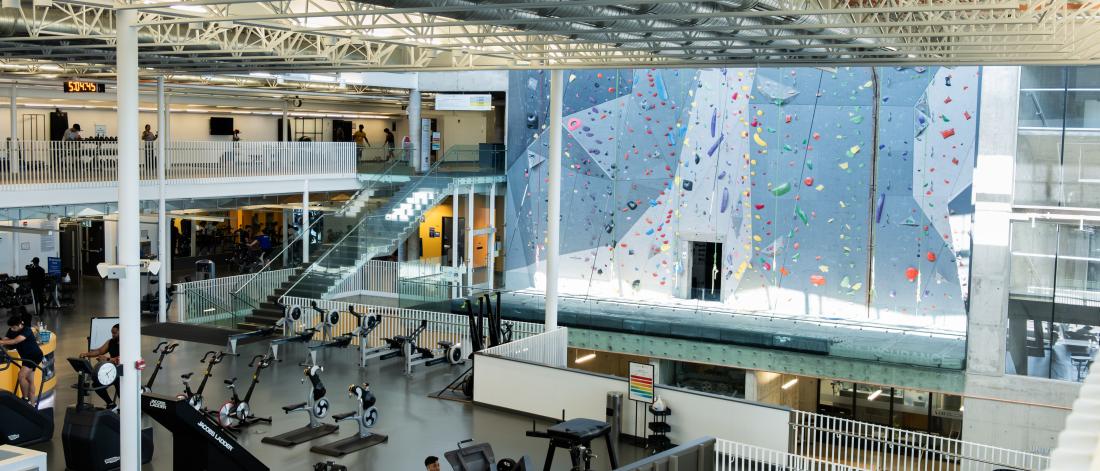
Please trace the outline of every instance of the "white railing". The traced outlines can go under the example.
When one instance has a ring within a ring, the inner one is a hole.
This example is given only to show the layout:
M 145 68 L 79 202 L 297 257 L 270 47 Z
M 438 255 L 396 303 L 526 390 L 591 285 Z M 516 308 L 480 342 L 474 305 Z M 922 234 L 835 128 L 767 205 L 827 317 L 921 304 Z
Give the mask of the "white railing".
M 1058 437 L 1057 446 L 1052 452 L 1048 471 L 1093 471 L 1100 470 L 1100 373 L 1090 373 L 1083 382 L 1078 398 L 1074 402 L 1070 413 L 1066 420 L 1066 426 Z
M 843 464 L 828 462 L 816 459 L 775 450 L 722 439 L 717 439 L 715 445 L 715 471 L 864 471 L 865 468 L 858 468 Z M 931 470 L 935 468 L 923 468 Z
M 985 445 L 938 436 L 802 411 L 792 411 L 791 428 L 795 454 L 831 462 L 840 462 L 855 466 L 884 471 L 903 470 L 988 471 L 997 469 L 1039 471 L 1045 468 L 1049 460 L 1047 456 Z
M 406 335 L 418 326 L 421 321 L 427 321 L 427 328 L 419 339 L 420 345 L 432 346 L 444 340 L 465 345 L 470 333 L 468 318 L 464 315 L 391 307 L 374 306 L 330 300 L 318 300 L 298 297 L 284 296 L 280 301 L 286 306 L 297 306 L 302 308 L 303 317 L 293 328 L 299 330 L 316 325 L 319 321 L 318 314 L 310 308 L 310 302 L 316 302 L 319 308 L 327 312 L 334 310 L 341 312 L 340 320 L 332 332 L 334 336 L 350 333 L 358 327 L 356 319 L 347 313 L 348 307 L 353 307 L 357 313 L 365 315 L 382 315 L 382 323 L 368 336 L 368 346 L 372 347 L 384 345 L 384 338 L 391 338 L 397 335 Z M 513 325 L 513 340 L 523 339 L 542 332 L 544 329 L 542 324 L 506 321 Z M 483 333 L 488 336 L 488 325 Z M 358 338 L 352 341 L 358 346 Z
M 560 327 L 554 330 L 545 332 L 484 350 L 482 354 L 498 356 L 511 359 L 527 361 L 549 366 L 563 368 L 568 367 L 568 330 L 564 327 Z
M 443 266 L 437 261 L 428 260 L 400 262 L 377 260 L 368 260 L 358 270 L 338 283 L 331 292 L 331 296 L 335 298 L 354 295 L 364 295 L 384 297 L 395 297 L 406 294 L 411 296 L 435 294 L 434 289 L 432 293 L 418 293 L 416 283 L 400 283 L 404 280 L 434 275 L 459 273 L 459 271 L 449 266 Z M 445 291 L 449 295 L 451 289 L 449 285 Z M 431 286 L 424 286 L 423 290 L 428 290 Z
M 248 274 L 175 284 L 176 290 L 177 321 L 183 323 L 199 323 L 216 320 L 238 314 L 238 311 L 250 311 L 295 273 L 294 267 L 255 274 Z M 234 294 L 239 287 L 256 277 L 241 293 Z
M 356 173 L 355 148 L 353 143 L 319 142 L 231 142 L 197 141 L 195 142 L 167 142 L 166 178 L 170 180 L 202 181 L 246 177 L 279 177 L 305 175 L 316 176 L 321 175 L 353 177 Z M 118 143 L 114 141 L 24 141 L 0 147 L 0 186 L 53 184 L 62 187 L 95 187 L 112 186 L 117 183 Z M 160 155 L 156 142 L 138 143 L 140 178 L 144 181 L 157 180 Z

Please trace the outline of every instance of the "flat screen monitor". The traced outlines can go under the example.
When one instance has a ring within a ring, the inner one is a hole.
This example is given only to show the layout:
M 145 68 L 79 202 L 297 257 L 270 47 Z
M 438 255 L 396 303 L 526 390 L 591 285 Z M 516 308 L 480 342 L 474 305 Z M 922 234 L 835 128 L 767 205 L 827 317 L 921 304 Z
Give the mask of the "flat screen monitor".
M 234 128 L 234 122 L 233 118 L 217 117 L 210 117 L 210 135 L 232 135 Z

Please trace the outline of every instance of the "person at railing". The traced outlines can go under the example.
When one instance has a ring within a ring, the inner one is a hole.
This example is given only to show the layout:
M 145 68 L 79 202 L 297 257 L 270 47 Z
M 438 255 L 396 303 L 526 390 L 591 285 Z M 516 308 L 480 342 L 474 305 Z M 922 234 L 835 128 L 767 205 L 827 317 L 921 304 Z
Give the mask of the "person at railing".
M 395 136 L 391 130 L 387 128 L 384 128 L 385 138 L 385 142 L 384 146 L 386 150 L 386 160 L 388 161 L 394 159 L 394 151 L 396 143 Z
M 74 123 L 69 129 L 67 129 L 63 135 L 62 140 L 63 142 L 70 141 L 79 141 L 83 139 L 80 134 L 81 128 L 79 124 Z
M 56 156 L 57 161 L 55 167 L 59 167 L 67 165 L 76 165 L 76 160 L 80 158 L 74 144 L 63 145 L 63 151 Z M 81 128 L 79 124 L 75 123 L 65 131 L 62 137 L 62 142 L 76 142 L 84 139 L 80 136 Z
M 145 149 L 145 163 L 146 171 L 152 171 L 157 166 L 155 158 L 155 146 L 154 142 L 158 139 L 158 135 L 152 131 L 150 124 L 146 124 L 141 136 L 142 143 Z

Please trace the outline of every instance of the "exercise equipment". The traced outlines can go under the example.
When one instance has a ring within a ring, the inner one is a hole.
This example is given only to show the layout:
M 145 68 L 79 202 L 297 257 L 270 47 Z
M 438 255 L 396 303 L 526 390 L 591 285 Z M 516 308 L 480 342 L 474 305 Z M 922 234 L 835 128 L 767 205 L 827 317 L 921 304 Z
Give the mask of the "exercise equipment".
M 356 318 L 357 322 L 357 328 L 350 333 L 359 340 L 360 362 L 360 367 L 365 367 L 369 354 L 375 350 L 369 347 L 369 336 L 375 329 L 381 325 L 382 318 L 382 314 L 373 315 L 357 313 L 353 305 L 348 305 L 347 309 L 349 314 Z M 366 324 L 363 323 L 366 319 Z
M 152 393 L 142 394 L 141 405 L 143 413 L 155 420 L 172 433 L 173 460 L 172 469 L 183 471 L 220 471 L 225 470 L 254 471 L 269 471 L 268 467 L 261 462 L 231 436 L 222 430 L 204 414 L 197 411 L 185 400 Z
M 347 467 L 336 463 L 332 461 L 328 461 L 326 462 L 320 462 L 316 463 L 313 467 L 314 471 L 348 471 Z
M 491 444 L 485 443 L 463 446 L 464 444 L 472 442 L 471 438 L 457 443 L 458 449 L 450 451 L 444 453 L 444 457 L 455 471 L 533 471 L 534 469 L 529 457 L 524 456 L 518 461 L 506 457 L 496 462 Z
M 286 447 L 290 447 L 337 432 L 339 428 L 336 424 L 324 424 L 319 421 L 327 416 L 330 405 L 326 396 L 327 392 L 319 375 L 324 369 L 319 366 L 312 366 L 304 370 L 305 377 L 309 379 L 312 386 L 305 402 L 286 406 L 282 408 L 287 415 L 293 412 L 306 412 L 309 417 L 309 425 L 272 437 L 266 437 L 262 439 L 263 443 Z
M 461 346 L 445 340 L 438 341 L 436 349 L 420 347 L 418 343 L 419 337 L 427 328 L 427 320 L 422 320 L 418 327 L 405 336 L 395 336 L 394 340 L 400 344 L 405 362 L 405 374 L 410 376 L 416 366 L 433 366 L 439 364 L 448 363 L 452 365 L 464 362 L 461 351 Z
M 549 440 L 548 449 L 544 465 L 544 471 L 551 471 L 554 455 L 557 448 L 569 449 L 572 466 L 570 471 L 590 471 L 595 455 L 592 451 L 591 442 L 603 436 L 607 446 L 611 469 L 619 468 L 616 450 L 612 445 L 610 433 L 611 425 L 606 422 L 584 418 L 578 418 L 561 422 L 549 427 L 544 431 L 531 430 L 526 432 L 528 437 L 545 438 Z
M 317 332 L 317 328 L 306 328 L 299 332 L 292 332 L 296 324 L 302 318 L 303 314 L 301 307 L 297 306 L 284 306 L 284 317 L 276 323 L 276 327 L 281 327 L 283 330 L 283 337 L 272 341 L 270 345 L 272 350 L 273 358 L 280 362 L 278 352 L 281 345 L 292 343 L 306 343 L 312 340 L 312 339 Z
M 68 362 L 77 373 L 78 382 L 74 386 L 77 390 L 77 401 L 74 406 L 67 408 L 62 431 L 62 441 L 66 466 L 68 471 L 106 471 L 118 469 L 120 456 L 120 425 L 118 415 L 112 411 L 96 407 L 85 401 L 86 397 L 93 391 L 105 389 L 114 382 L 113 377 L 117 377 L 116 365 L 108 362 L 99 363 L 94 368 L 89 360 L 81 358 L 69 358 Z M 154 447 L 152 427 L 142 427 L 142 463 L 150 463 Z
M 333 418 L 336 423 L 347 420 L 354 420 L 358 425 L 358 434 L 328 444 L 312 447 L 310 451 L 329 456 L 340 457 L 388 441 L 388 436 L 379 434 L 372 434 L 369 430 L 377 424 L 379 417 L 379 412 L 375 406 L 376 400 L 367 383 L 360 385 L 350 385 L 347 393 L 357 401 L 357 410 L 353 412 L 334 414 Z
M 8 390 L 0 390 L 0 445 L 8 444 L 19 446 L 31 445 L 48 441 L 53 438 L 54 420 L 54 411 L 52 407 L 44 407 L 40 409 L 42 391 L 46 375 L 42 375 L 37 389 L 39 394 L 34 403 L 28 403 Z M 10 368 L 20 368 L 24 360 L 12 359 L 4 348 L 0 348 L 0 373 Z M 39 370 L 41 366 L 36 364 L 34 369 Z
M 248 366 L 254 368 L 250 384 L 243 398 L 239 397 L 236 385 L 236 377 L 223 381 L 232 394 L 231 398 L 218 409 L 218 421 L 221 426 L 228 429 L 234 429 L 262 422 L 270 424 L 271 418 L 255 417 L 250 408 L 250 401 L 261 371 L 271 365 L 272 359 L 270 355 L 258 355 L 253 357 Z
M 215 365 L 221 363 L 226 354 L 225 352 L 207 351 L 201 359 L 199 363 L 206 363 L 207 367 L 199 386 L 196 390 L 192 391 L 190 387 L 190 379 L 193 375 L 192 371 L 181 376 L 185 389 L 184 393 L 177 396 L 178 399 L 185 400 L 194 407 L 196 411 L 204 411 L 203 394 L 206 385 L 209 379 L 212 375 L 212 371 Z
M 502 321 L 501 298 L 500 291 L 495 291 L 495 310 L 493 300 L 490 293 L 470 297 L 463 303 L 468 321 L 470 350 L 468 354 L 471 359 L 473 354 L 489 347 L 493 347 L 511 342 L 513 338 L 513 324 Z M 473 398 L 474 375 L 471 367 L 432 397 L 456 400 L 469 400 Z M 476 315 L 473 307 L 475 298 L 479 307 Z M 488 334 L 486 339 L 486 330 Z
M 147 382 L 142 388 L 142 393 L 150 392 L 159 372 L 161 371 L 164 358 L 168 355 L 174 352 L 179 345 L 178 343 L 161 342 L 154 348 L 153 353 L 159 353 L 159 357 Z
M 315 310 L 319 315 L 321 320 L 317 323 L 321 326 L 322 337 L 322 341 L 318 343 L 308 345 L 309 362 L 299 365 L 308 367 L 317 365 L 317 352 L 332 348 L 346 348 L 350 343 L 355 334 L 346 334 L 338 336 L 333 336 L 332 330 L 338 326 L 340 318 L 340 311 L 334 310 L 327 312 L 318 307 L 315 301 L 311 301 L 311 308 Z M 316 324 L 313 329 L 316 331 Z

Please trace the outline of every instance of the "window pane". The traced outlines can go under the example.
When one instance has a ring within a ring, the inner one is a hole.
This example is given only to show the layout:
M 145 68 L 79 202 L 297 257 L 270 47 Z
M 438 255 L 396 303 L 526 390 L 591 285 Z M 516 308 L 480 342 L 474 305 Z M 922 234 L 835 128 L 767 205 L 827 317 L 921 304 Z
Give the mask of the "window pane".
M 1058 226 L 1052 223 L 1019 221 L 1012 224 L 1011 229 L 1010 292 L 1008 314 L 1006 373 L 1030 376 L 1050 377 L 1050 346 L 1049 323 L 1052 319 L 1055 282 L 1055 257 L 1058 240 Z
M 1096 151 L 1100 142 L 1100 123 L 1094 123 L 1097 129 L 1067 129 L 1065 132 L 1063 172 L 1064 204 L 1068 206 L 1085 207 L 1100 207 L 1100 157 Z M 1100 120 L 1100 100 L 1096 106 L 1098 115 L 1094 118 Z

